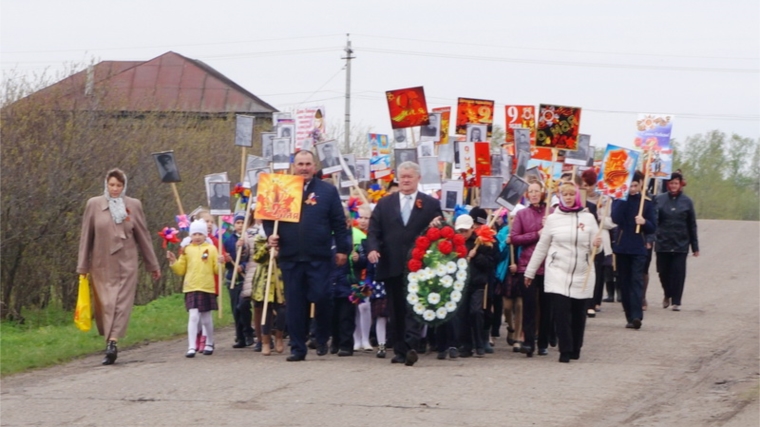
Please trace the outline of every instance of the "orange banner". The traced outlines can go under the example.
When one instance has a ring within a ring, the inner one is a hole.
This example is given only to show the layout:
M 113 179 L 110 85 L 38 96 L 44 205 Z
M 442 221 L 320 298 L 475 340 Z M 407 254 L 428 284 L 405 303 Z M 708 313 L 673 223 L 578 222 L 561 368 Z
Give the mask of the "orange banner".
M 432 112 L 441 114 L 440 137 L 438 144 L 443 145 L 449 143 L 449 131 L 450 125 L 451 107 L 441 107 L 432 109 Z
M 458 98 L 456 125 L 456 133 L 463 135 L 467 133 L 467 124 L 487 124 L 487 136 L 490 137 L 492 132 L 494 101 L 490 100 L 486 100 L 463 98 Z
M 521 128 L 526 128 L 530 129 L 530 144 L 535 147 L 536 141 L 536 130 L 535 107 L 531 105 L 505 105 L 506 119 L 506 144 L 513 144 L 515 140 L 514 137 L 514 129 Z
M 396 90 L 386 91 L 386 96 L 388 104 L 392 128 L 396 129 L 420 126 L 429 124 L 428 111 L 423 86 Z
M 272 174 L 264 173 L 259 175 L 258 190 L 254 218 L 264 220 L 277 220 L 287 222 L 299 222 L 303 197 L 304 180 L 301 176 L 281 174 Z

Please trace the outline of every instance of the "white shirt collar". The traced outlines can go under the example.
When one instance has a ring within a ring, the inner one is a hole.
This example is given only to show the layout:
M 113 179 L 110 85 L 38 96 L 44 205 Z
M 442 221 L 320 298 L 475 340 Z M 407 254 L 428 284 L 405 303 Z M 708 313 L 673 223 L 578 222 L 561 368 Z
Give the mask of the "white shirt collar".
M 404 195 L 404 194 L 400 192 L 398 193 L 400 197 L 399 198 L 400 204 L 401 202 L 401 206 L 403 209 L 404 200 L 406 196 L 410 196 L 411 198 L 412 203 L 414 203 L 414 199 L 415 201 L 418 193 L 418 191 L 415 191 L 415 192 L 409 195 Z

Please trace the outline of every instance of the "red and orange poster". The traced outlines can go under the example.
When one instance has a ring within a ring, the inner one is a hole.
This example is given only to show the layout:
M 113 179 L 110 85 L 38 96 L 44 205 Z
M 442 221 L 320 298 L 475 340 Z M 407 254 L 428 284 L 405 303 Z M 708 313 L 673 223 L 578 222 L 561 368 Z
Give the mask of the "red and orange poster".
M 440 130 L 440 136 L 438 144 L 443 145 L 448 144 L 449 140 L 450 117 L 451 115 L 451 107 L 441 107 L 432 109 L 433 113 L 441 113 Z
M 494 101 L 490 100 L 485 100 L 465 98 L 458 98 L 456 125 L 456 134 L 466 135 L 467 124 L 487 124 L 487 136 L 490 137 L 492 132 L 494 105 Z
M 505 105 L 506 119 L 506 144 L 514 144 L 514 129 L 521 128 L 526 128 L 531 129 L 530 136 L 530 144 L 535 147 L 536 141 L 536 125 L 535 106 L 529 105 Z
M 386 94 L 389 110 L 392 128 L 396 129 L 420 126 L 429 124 L 428 111 L 423 86 L 387 91 Z
M 538 124 L 536 135 L 536 146 L 576 151 L 577 149 L 581 110 L 579 107 L 572 107 L 541 104 L 539 109 Z
M 486 142 L 474 142 L 475 164 L 476 184 L 480 187 L 481 177 L 484 176 L 490 176 L 491 170 L 490 143 Z
M 259 175 L 258 190 L 254 218 L 265 220 L 277 220 L 287 222 L 300 222 L 301 204 L 303 197 L 303 177 L 294 175 L 264 173 Z M 303 203 L 309 203 L 308 199 Z

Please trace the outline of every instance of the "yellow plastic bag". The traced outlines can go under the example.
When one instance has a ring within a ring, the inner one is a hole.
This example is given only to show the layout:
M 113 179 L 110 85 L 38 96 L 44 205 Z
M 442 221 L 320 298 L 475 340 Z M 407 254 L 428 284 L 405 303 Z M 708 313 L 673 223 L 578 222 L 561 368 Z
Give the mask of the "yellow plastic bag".
M 89 280 L 87 275 L 83 274 L 79 276 L 79 283 L 78 296 L 74 318 L 75 326 L 79 329 L 84 332 L 90 331 L 92 324 L 91 301 L 90 297 Z

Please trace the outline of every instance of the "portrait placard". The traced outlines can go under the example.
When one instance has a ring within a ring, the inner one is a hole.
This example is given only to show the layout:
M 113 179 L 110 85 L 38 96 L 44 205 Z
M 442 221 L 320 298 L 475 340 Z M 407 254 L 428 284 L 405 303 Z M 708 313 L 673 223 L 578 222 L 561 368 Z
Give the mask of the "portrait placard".
M 441 209 L 445 211 L 454 211 L 457 205 L 461 205 L 463 201 L 464 182 L 461 180 L 449 180 L 444 182 L 443 182 L 441 190 Z
M 269 168 L 262 168 L 260 169 L 250 169 L 246 171 L 246 183 L 251 191 L 251 195 L 255 196 L 257 194 L 259 178 L 262 173 L 268 173 L 270 172 Z
M 481 178 L 480 195 L 480 207 L 486 209 L 495 209 L 500 206 L 496 201 L 501 192 L 503 183 L 502 184 L 503 179 L 499 176 L 491 177 L 493 176 L 484 176 Z
M 364 158 L 356 158 L 356 180 L 359 182 L 366 182 L 371 180 L 370 169 L 370 159 Z
M 437 142 L 440 138 L 441 113 L 430 112 L 429 115 L 429 124 L 420 127 L 420 140 L 423 141 Z
M 529 185 L 525 180 L 513 174 L 507 184 L 496 199 L 496 203 L 511 211 L 518 205 L 521 199 L 526 192 Z
M 417 145 L 418 157 L 427 157 L 434 156 L 434 142 L 431 140 L 427 141 L 422 141 Z
M 333 140 L 329 140 L 315 145 L 320 162 L 323 175 L 341 172 L 340 155 L 341 157 L 337 141 Z
M 248 147 L 252 146 L 253 139 L 254 117 L 245 115 L 236 115 L 235 142 L 234 140 L 236 146 Z
M 578 149 L 574 151 L 567 151 L 565 157 L 564 163 L 567 164 L 581 166 L 585 166 L 588 161 L 590 150 L 590 135 L 582 134 L 578 134 Z
M 441 183 L 440 174 L 438 166 L 438 161 L 437 157 L 418 157 L 421 174 L 420 187 L 425 191 L 441 189 Z
M 178 170 L 174 156 L 174 152 L 170 150 L 164 152 L 152 153 L 156 165 L 158 170 L 160 180 L 164 183 L 172 183 L 181 182 L 180 176 Z
M 207 199 L 211 215 L 227 215 L 231 214 L 230 193 L 230 181 L 212 181 L 208 183 L 206 190 L 207 192 Z
M 414 148 L 409 148 L 407 149 L 394 149 L 394 158 L 395 162 L 394 167 L 398 173 L 398 166 L 404 162 L 409 161 L 417 163 L 417 150 Z
M 287 170 L 290 166 L 291 144 L 292 139 L 288 137 L 278 137 L 273 139 L 273 148 L 272 165 L 274 170 Z
M 261 135 L 262 157 L 271 163 L 273 157 L 274 143 L 274 138 L 276 138 L 276 132 L 262 132 Z
M 354 154 L 345 154 L 341 156 L 342 158 L 340 178 L 340 187 L 349 187 L 358 185 L 358 181 L 356 179 L 356 160 Z

